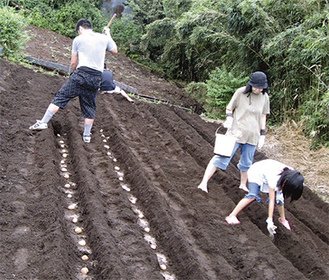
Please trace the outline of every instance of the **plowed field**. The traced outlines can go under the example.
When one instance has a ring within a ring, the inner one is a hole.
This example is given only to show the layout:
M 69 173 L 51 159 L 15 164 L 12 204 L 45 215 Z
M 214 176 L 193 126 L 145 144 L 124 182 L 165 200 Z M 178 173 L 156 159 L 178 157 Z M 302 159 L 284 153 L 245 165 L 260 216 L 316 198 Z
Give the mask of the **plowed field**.
M 197 115 L 176 107 L 137 100 L 134 104 L 128 102 L 120 95 L 98 95 L 96 116 L 90 145 L 82 141 L 83 124 L 78 100 L 73 101 L 50 121 L 48 130 L 33 132 L 27 128 L 42 116 L 53 95 L 65 81 L 65 77 L 45 75 L 0 59 L 0 137 L 1 149 L 0 222 L 0 279 L 122 279 L 127 280 L 184 279 L 188 280 L 221 279 L 329 279 L 329 246 L 328 206 L 306 187 L 301 199 L 296 202 L 286 204 L 286 215 L 293 229 L 290 233 L 278 223 L 276 211 L 274 221 L 278 227 L 274 242 L 269 238 L 266 227 L 267 207 L 264 196 L 261 203 L 253 203 L 239 215 L 240 225 L 230 226 L 225 223 L 225 217 L 245 193 L 239 189 L 238 153 L 233 159 L 226 172 L 218 171 L 210 181 L 208 194 L 197 189 L 205 168 L 212 155 L 215 131 L 218 125 L 203 120 Z M 257 152 L 255 161 L 265 158 L 263 154 Z M 84 254 L 89 259 L 83 260 Z

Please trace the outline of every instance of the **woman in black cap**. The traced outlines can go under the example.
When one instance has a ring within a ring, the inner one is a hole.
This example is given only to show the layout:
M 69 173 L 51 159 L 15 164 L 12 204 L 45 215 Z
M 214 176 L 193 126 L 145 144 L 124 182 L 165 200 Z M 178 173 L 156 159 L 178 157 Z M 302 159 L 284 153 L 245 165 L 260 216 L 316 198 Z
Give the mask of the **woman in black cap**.
M 234 94 L 226 109 L 226 120 L 223 125 L 228 129 L 225 135 L 233 136 L 236 140 L 234 148 L 230 157 L 226 157 L 218 155 L 214 155 L 207 167 L 202 180 L 198 188 L 208 193 L 207 185 L 209 180 L 213 175 L 217 169 L 225 170 L 236 152 L 240 147 L 240 159 L 237 166 L 240 171 L 240 184 L 239 188 L 248 192 L 247 183 L 248 177 L 247 172 L 253 162 L 255 152 L 257 147 L 261 149 L 265 140 L 266 115 L 270 113 L 270 107 L 269 98 L 267 92 L 268 87 L 266 75 L 262 72 L 258 71 L 251 74 L 247 85 L 238 89 Z

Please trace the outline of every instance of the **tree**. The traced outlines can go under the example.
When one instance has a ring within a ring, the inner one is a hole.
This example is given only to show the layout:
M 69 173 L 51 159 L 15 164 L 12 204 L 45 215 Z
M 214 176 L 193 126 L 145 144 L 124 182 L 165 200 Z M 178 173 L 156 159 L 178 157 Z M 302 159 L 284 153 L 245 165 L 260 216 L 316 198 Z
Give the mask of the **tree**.
M 133 15 L 133 19 L 140 25 L 143 31 L 144 34 L 145 32 L 145 27 L 149 24 L 157 20 L 162 19 L 165 17 L 163 4 L 161 0 L 127 0 L 126 3 L 132 10 Z

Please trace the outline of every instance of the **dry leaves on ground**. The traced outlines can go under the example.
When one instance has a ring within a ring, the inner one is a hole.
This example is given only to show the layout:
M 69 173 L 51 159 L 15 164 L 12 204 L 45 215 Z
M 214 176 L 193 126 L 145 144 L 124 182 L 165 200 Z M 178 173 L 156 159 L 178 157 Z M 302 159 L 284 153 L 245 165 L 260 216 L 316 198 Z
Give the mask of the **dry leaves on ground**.
M 289 123 L 285 123 L 279 127 L 271 128 L 269 130 L 266 137 L 266 142 L 262 151 L 266 154 L 267 157 L 280 161 L 300 171 L 303 175 L 305 179 L 305 185 L 307 186 L 320 196 L 323 200 L 329 203 L 329 197 L 328 172 L 325 171 L 325 166 L 329 161 L 329 149 L 324 147 L 317 150 L 310 150 L 310 140 L 306 138 L 301 128 L 298 124 L 293 122 Z

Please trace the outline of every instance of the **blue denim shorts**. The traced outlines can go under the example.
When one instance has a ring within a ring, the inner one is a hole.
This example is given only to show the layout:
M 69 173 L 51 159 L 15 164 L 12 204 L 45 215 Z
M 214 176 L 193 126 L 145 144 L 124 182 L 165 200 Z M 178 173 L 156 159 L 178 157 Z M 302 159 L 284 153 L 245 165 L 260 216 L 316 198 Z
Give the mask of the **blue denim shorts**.
M 259 196 L 260 187 L 258 184 L 249 182 L 248 185 L 249 192 L 245 196 L 245 198 L 252 199 L 250 198 L 254 198 L 256 202 L 260 202 L 261 200 L 261 198 Z M 278 205 L 284 205 L 284 199 L 282 191 L 276 191 L 275 194 L 276 198 L 275 199 L 275 204 Z M 269 203 L 269 199 L 267 199 L 266 203 Z
M 216 167 L 222 170 L 226 170 L 227 167 L 237 150 L 240 148 L 240 159 L 238 164 L 237 165 L 238 169 L 242 171 L 247 171 L 253 163 L 255 151 L 256 151 L 256 146 L 252 145 L 245 143 L 247 144 L 236 143 L 232 152 L 232 153 L 231 157 L 223 157 L 218 155 L 214 155 L 210 162 Z

